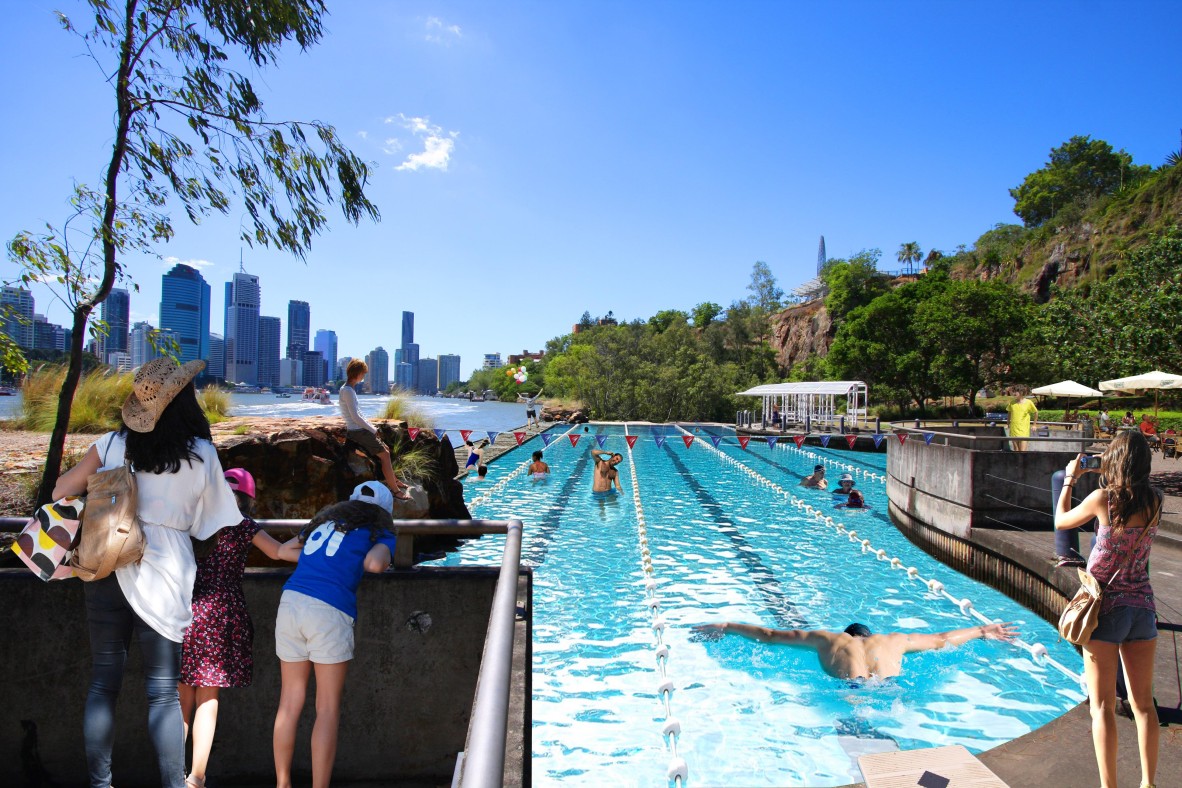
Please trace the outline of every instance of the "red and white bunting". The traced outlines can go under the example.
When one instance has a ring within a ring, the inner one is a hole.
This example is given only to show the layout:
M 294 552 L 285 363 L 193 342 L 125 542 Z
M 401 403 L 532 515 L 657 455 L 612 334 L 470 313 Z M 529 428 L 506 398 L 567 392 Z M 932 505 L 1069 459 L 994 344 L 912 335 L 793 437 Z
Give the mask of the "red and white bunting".
M 525 438 L 526 432 L 516 431 L 512 433 L 515 439 L 518 446 L 520 446 Z
M 626 435 L 625 439 L 629 448 L 632 449 L 634 446 L 639 436 L 633 435 Z
M 802 447 L 806 439 L 806 436 L 801 435 L 792 436 L 795 443 L 798 449 Z
M 907 432 L 900 431 L 895 434 L 901 445 L 904 444 L 908 436 Z
M 408 427 L 408 434 L 411 441 L 415 441 L 420 431 L 420 428 L 414 427 Z
M 568 437 L 570 441 L 572 446 L 577 446 L 578 441 L 581 435 L 577 434 L 569 434 Z
M 845 438 L 849 448 L 853 449 L 855 444 L 857 440 L 857 435 L 846 435 Z
M 463 441 L 468 441 L 473 431 L 474 430 L 469 430 L 461 429 L 460 432 Z
M 738 441 L 742 449 L 747 449 L 748 444 L 750 440 L 750 436 L 742 435 L 737 437 Z
M 693 443 L 694 439 L 694 435 L 683 435 L 682 438 L 686 448 L 690 448 Z

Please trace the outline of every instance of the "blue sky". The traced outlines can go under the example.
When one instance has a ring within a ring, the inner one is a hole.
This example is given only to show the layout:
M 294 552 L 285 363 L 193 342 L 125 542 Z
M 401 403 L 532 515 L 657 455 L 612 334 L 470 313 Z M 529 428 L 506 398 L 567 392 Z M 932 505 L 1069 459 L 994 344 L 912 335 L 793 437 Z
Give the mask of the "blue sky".
M 413 310 L 423 356 L 459 352 L 466 375 L 486 352 L 533 350 L 570 328 L 584 310 L 632 320 L 710 300 L 724 305 L 744 296 L 753 261 L 766 261 L 786 291 L 812 276 L 821 234 L 832 258 L 878 246 L 888 268 L 905 240 L 948 251 L 972 241 L 997 222 L 1015 222 L 1008 190 L 1044 163 L 1050 150 L 1077 133 L 1101 138 L 1154 166 L 1179 146 L 1182 117 L 1176 97 L 1182 62 L 1173 2 L 504 2 L 332 1 L 323 43 L 253 77 L 271 118 L 330 121 L 360 156 L 378 165 L 370 189 L 383 221 L 353 228 L 331 207 L 332 230 L 316 240 L 305 264 L 275 251 L 243 249 L 246 270 L 262 277 L 263 313 L 285 318 L 289 298 L 310 301 L 313 327 L 337 330 L 342 356 L 398 346 L 401 310 Z M 62 220 L 73 181 L 95 184 L 110 151 L 112 107 L 101 73 L 51 15 L 54 7 L 85 20 L 83 3 L 12 3 L 0 33 L 0 59 L 9 110 L 0 131 L 8 188 L 0 191 L 0 236 Z M 213 331 L 222 332 L 222 285 L 238 266 L 241 208 L 194 226 L 177 213 L 177 236 L 154 257 L 130 258 L 133 320 L 157 321 L 160 275 L 177 261 L 196 262 L 213 289 Z M 50 322 L 68 323 L 64 306 L 49 306 Z M 38 311 L 44 312 L 49 295 L 37 290 Z

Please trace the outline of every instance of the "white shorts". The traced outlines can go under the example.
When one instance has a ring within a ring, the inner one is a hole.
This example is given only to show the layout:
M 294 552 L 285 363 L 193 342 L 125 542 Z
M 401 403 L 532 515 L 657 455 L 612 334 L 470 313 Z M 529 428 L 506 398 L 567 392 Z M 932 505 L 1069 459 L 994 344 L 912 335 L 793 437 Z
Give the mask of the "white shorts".
M 276 618 L 275 642 L 278 659 L 287 662 L 301 662 L 308 661 L 321 664 L 335 664 L 352 660 L 354 649 L 354 619 L 345 613 L 322 601 L 292 590 L 283 590 Z

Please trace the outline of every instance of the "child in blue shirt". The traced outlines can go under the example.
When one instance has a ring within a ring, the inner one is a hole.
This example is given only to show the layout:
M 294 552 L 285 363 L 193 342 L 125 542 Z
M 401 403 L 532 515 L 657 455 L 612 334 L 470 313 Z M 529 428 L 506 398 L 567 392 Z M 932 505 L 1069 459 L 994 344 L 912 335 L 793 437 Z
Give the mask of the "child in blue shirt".
M 313 786 L 329 786 L 334 763 L 342 695 L 348 664 L 353 659 L 353 626 L 357 611 L 357 590 L 364 572 L 381 573 L 389 567 L 395 544 L 392 519 L 393 495 L 383 483 L 370 481 L 357 486 L 349 501 L 326 506 L 305 527 L 298 538 L 303 545 L 298 565 L 284 588 L 276 619 L 276 652 L 281 662 L 281 696 L 274 726 L 273 741 L 277 788 L 289 788 L 297 725 L 304 705 L 308 681 L 314 669 L 316 679 L 316 717 L 311 737 Z

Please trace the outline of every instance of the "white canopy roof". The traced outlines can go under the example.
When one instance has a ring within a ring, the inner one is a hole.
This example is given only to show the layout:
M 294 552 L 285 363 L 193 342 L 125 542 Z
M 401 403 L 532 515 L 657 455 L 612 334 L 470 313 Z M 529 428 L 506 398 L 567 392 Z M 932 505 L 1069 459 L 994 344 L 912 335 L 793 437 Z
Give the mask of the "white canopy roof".
M 866 388 L 866 384 L 861 381 L 820 381 L 816 382 L 805 382 L 765 384 L 737 393 L 737 396 L 789 396 L 799 394 L 845 395 L 855 388 Z
M 1072 380 L 1067 380 L 1033 389 L 1031 393 L 1038 395 L 1064 397 L 1096 397 L 1103 396 L 1102 392 L 1078 383 Z
M 1145 389 L 1169 389 L 1182 388 L 1182 376 L 1156 370 L 1145 374 L 1099 382 L 1100 389 L 1104 391 L 1133 391 Z

